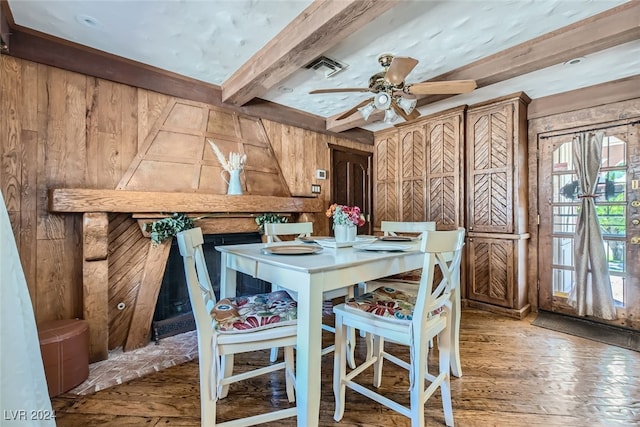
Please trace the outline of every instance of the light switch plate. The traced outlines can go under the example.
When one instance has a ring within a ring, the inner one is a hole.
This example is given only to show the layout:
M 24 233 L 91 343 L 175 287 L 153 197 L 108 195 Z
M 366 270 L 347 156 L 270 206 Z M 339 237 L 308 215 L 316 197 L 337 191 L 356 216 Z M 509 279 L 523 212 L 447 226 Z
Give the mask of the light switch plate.
M 319 169 L 317 170 L 316 171 L 316 178 L 319 179 L 326 179 L 326 170 L 323 170 Z
M 321 193 L 321 186 L 316 184 L 312 184 L 311 187 L 311 191 L 313 194 L 317 194 Z

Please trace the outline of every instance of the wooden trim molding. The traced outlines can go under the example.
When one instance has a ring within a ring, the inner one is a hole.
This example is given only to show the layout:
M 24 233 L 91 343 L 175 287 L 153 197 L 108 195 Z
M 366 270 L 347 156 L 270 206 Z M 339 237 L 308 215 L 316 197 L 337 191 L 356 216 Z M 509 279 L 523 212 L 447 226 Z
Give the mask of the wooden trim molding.
M 536 119 L 547 116 L 583 109 L 596 107 L 600 105 L 605 105 L 617 102 L 640 98 L 640 75 L 630 77 L 575 90 L 533 100 L 528 107 L 528 120 Z

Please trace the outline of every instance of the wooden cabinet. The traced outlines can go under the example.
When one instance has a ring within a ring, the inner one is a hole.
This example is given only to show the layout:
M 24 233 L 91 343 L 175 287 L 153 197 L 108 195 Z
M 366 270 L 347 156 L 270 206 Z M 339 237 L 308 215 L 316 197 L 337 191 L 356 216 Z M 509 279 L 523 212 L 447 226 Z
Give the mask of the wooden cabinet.
M 467 198 L 468 264 L 467 297 L 471 300 L 506 308 L 519 317 L 529 309 L 526 300 L 526 270 L 527 210 L 527 158 L 526 107 L 530 100 L 523 93 L 469 108 L 466 121 L 466 182 Z
M 526 249 L 528 238 L 527 207 L 528 203 L 526 109 L 530 100 L 525 94 L 521 93 L 469 107 L 463 106 L 419 119 L 396 128 L 376 134 L 374 157 L 374 198 L 375 226 L 378 230 L 381 220 L 420 221 L 435 221 L 439 230 L 464 226 L 467 230 L 468 240 L 463 266 L 462 295 L 469 305 L 493 310 L 520 317 L 528 312 L 526 293 Z
M 438 229 L 451 229 L 463 225 L 463 197 L 464 133 L 463 128 L 465 107 L 460 107 L 430 116 L 426 116 L 417 121 L 401 126 L 396 129 L 376 135 L 376 148 L 374 154 L 375 173 L 374 178 L 375 186 L 374 197 L 375 225 L 378 229 L 382 220 L 399 221 L 436 221 Z

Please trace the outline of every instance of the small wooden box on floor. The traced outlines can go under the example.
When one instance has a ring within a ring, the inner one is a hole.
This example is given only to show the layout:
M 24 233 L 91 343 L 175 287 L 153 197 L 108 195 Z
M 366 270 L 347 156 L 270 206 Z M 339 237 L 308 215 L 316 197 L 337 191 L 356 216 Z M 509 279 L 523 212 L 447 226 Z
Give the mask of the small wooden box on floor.
M 45 322 L 37 326 L 43 363 L 50 397 L 54 397 L 71 389 L 85 381 L 89 374 L 89 343 L 88 322 L 84 320 L 71 319 Z

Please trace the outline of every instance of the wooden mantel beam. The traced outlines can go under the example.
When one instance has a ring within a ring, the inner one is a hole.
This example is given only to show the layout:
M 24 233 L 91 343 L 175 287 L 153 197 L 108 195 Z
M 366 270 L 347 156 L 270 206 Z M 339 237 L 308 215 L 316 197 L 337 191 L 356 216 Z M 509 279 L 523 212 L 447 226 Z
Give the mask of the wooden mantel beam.
M 60 189 L 49 189 L 48 207 L 50 212 L 65 213 L 104 212 L 138 213 L 177 212 L 202 213 L 209 213 L 222 212 L 228 213 L 265 212 L 301 212 L 312 213 L 321 212 L 326 208 L 322 199 L 297 197 L 279 197 L 255 195 L 225 195 L 202 193 L 187 193 L 89 189 Z

